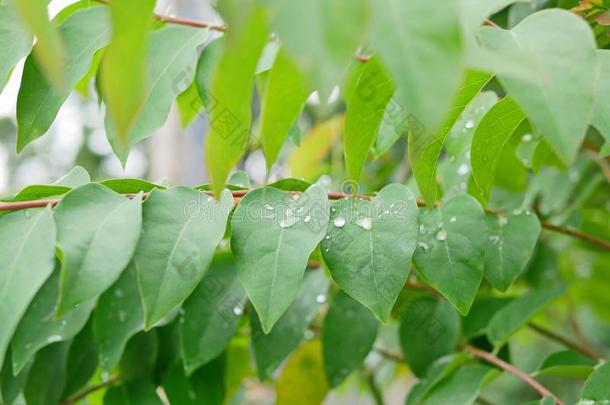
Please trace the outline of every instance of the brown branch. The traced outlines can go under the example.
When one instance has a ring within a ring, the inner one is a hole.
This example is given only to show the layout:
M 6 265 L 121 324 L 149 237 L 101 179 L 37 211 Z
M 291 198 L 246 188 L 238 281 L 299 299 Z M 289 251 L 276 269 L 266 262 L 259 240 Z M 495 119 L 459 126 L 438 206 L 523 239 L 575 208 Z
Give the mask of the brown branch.
M 377 352 L 379 354 L 383 357 L 389 360 L 391 360 L 398 363 L 402 363 L 406 361 L 400 356 L 393 353 L 389 352 L 384 349 L 377 347 L 373 347 L 373 351 Z
M 497 357 L 491 353 L 481 350 L 469 345 L 463 346 L 463 350 L 473 355 L 510 373 L 524 382 L 539 393 L 542 397 L 553 397 L 557 405 L 565 405 L 558 397 L 526 373 Z
M 572 341 L 558 334 L 539 325 L 532 322 L 528 322 L 528 327 L 543 336 L 549 339 L 557 342 L 566 347 L 582 354 L 588 357 L 595 359 L 599 359 L 603 357 L 600 354 L 589 348 Z
M 589 234 L 545 221 L 541 221 L 541 226 L 545 229 L 573 237 L 597 246 L 603 249 L 610 251 L 610 242 L 598 238 Z M 49 206 L 54 206 L 59 203 L 60 199 L 55 198 L 53 199 L 46 199 L 12 202 L 0 202 L 0 211 L 9 211 L 30 208 L 37 208 Z M 369 200 L 375 198 L 370 195 L 352 195 L 336 192 L 329 192 L 327 197 L 331 200 L 335 200 L 352 197 Z M 236 203 L 250 191 L 248 190 L 234 190 L 232 193 Z M 486 213 L 493 215 L 499 215 L 504 212 L 486 209 Z M 426 203 L 419 199 L 416 204 L 420 207 L 426 207 Z M 209 195 L 214 195 L 208 190 L 203 192 Z M 144 199 L 148 197 L 148 193 L 144 193 Z M 292 194 L 298 194 L 298 191 L 291 191 Z
M 120 381 L 120 376 L 113 376 L 106 381 L 96 385 L 91 386 L 69 398 L 59 403 L 58 405 L 68 405 L 76 403 L 85 398 L 94 392 L 107 387 L 111 386 Z

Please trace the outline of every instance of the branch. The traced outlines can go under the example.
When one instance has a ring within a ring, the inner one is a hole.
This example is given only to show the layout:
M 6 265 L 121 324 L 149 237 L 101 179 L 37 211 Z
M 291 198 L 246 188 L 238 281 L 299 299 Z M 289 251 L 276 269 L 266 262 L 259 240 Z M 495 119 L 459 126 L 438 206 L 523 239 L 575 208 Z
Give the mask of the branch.
M 558 233 L 564 234 L 597 246 L 603 249 L 610 251 L 610 242 L 601 239 L 589 234 L 562 226 L 553 224 L 549 222 L 541 220 L 541 226 L 545 229 Z M 9 211 L 30 208 L 37 208 L 57 205 L 61 200 L 56 198 L 54 199 L 46 199 L 12 202 L 0 202 L 0 211 Z M 363 199 L 372 200 L 375 196 L 367 195 L 353 195 L 336 192 L 329 192 L 327 197 L 331 200 L 335 200 L 353 197 Z M 232 193 L 236 203 L 251 190 L 234 190 Z M 486 209 L 487 214 L 496 215 L 500 215 L 504 212 L 494 210 Z M 417 200 L 418 207 L 426 207 L 425 201 Z M 214 194 L 209 191 L 203 191 L 210 196 Z M 295 191 L 290 191 L 291 194 L 298 194 L 301 192 Z M 148 198 L 148 193 L 144 193 L 143 199 Z M 131 197 L 133 195 L 126 194 L 126 196 Z
M 83 399 L 94 392 L 104 388 L 106 388 L 120 381 L 120 376 L 113 376 L 106 381 L 96 385 L 90 387 L 59 403 L 58 405 L 68 405 L 76 403 Z
M 543 397 L 554 397 L 556 405 L 565 405 L 558 397 L 526 373 L 497 357 L 491 353 L 481 350 L 469 345 L 465 345 L 463 350 L 473 355 L 510 373 L 527 384 L 539 393 Z
M 555 341 L 566 347 L 582 354 L 586 356 L 595 359 L 599 359 L 604 357 L 597 353 L 595 351 L 559 335 L 552 331 L 532 322 L 528 322 L 527 326 L 541 335 L 546 337 L 551 340 Z

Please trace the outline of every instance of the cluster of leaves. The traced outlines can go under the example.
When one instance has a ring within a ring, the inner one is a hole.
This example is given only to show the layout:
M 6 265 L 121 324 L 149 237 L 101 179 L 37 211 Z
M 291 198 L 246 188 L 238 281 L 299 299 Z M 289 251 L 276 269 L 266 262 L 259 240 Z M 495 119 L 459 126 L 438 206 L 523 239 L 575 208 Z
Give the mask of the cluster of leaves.
M 176 101 L 185 126 L 203 109 L 211 116 L 206 149 L 212 185 L 167 188 L 140 180 L 109 180 L 95 184 L 78 168 L 53 185 L 31 186 L 2 200 L 7 203 L 60 198 L 58 206 L 14 211 L 0 216 L 0 391 L 5 404 L 21 394 L 28 404 L 70 403 L 84 386 L 102 383 L 104 403 L 158 403 L 157 386 L 173 404 L 227 402 L 244 396 L 243 380 L 250 378 L 249 345 L 261 380 L 276 378 L 280 364 L 288 358 L 276 381 L 278 403 L 317 403 L 362 365 L 368 354 L 387 354 L 381 326 L 399 320 L 398 339 L 406 363 L 419 380 L 408 395 L 407 404 L 472 404 L 485 386 L 499 374 L 498 369 L 472 359 L 470 348 L 478 347 L 510 361 L 507 342 L 547 304 L 566 295 L 566 286 L 545 272 L 549 247 L 540 241 L 541 218 L 588 225 L 594 234 L 608 235 L 608 213 L 596 206 L 608 202 L 608 189 L 588 156 L 579 153 L 584 141 L 601 146 L 598 156 L 610 155 L 610 54 L 603 36 L 582 17 L 562 9 L 546 9 L 518 19 L 520 7 L 511 0 L 453 0 L 434 7 L 428 1 L 349 0 L 222 0 L 218 8 L 229 28 L 210 27 L 153 15 L 154 0 L 77 1 L 48 21 L 45 0 L 0 4 L 0 80 L 3 84 L 18 60 L 26 57 L 17 103 L 17 151 L 46 133 L 72 89 L 89 96 L 91 84 L 106 109 L 105 130 L 116 156 L 125 164 L 131 147 L 161 127 Z M 370 155 L 382 162 L 398 150 L 404 154 L 401 137 L 407 133 L 408 162 L 414 174 L 410 187 L 390 183 L 374 195 L 330 200 L 326 186 L 289 178 L 255 189 L 239 171 L 226 180 L 249 148 L 262 148 L 269 172 L 289 139 L 300 143 L 299 118 L 313 93 L 330 119 L 314 127 L 290 158 L 291 173 L 312 180 L 325 172 L 325 158 L 336 153 L 337 134 L 342 134 L 347 178 L 359 180 Z M 579 395 L 582 401 L 609 401 L 609 363 L 599 363 L 596 355 L 561 350 L 545 360 L 535 374 L 587 379 Z M 571 290 L 596 297 L 597 312 L 607 312 L 607 277 L 596 273 L 594 281 Z M 605 2 L 589 1 L 574 10 L 603 27 Z M 499 21 L 508 13 L 510 30 L 483 22 L 494 13 Z M 592 250 L 593 261 L 607 271 L 608 254 Z M 334 89 L 340 89 L 341 107 L 330 105 Z M 377 398 L 374 376 L 368 379 Z M 598 291 L 586 290 L 599 280 Z
M 103 403 L 139 403 L 156 397 L 155 386 L 161 385 L 171 403 L 220 403 L 238 394 L 241 381 L 250 374 L 247 346 L 251 344 L 259 376 L 263 381 L 273 376 L 280 363 L 295 350 L 276 383 L 279 403 L 294 403 L 294 396 L 303 397 L 302 403 L 318 403 L 363 363 L 376 341 L 380 325 L 394 318 L 400 321 L 399 339 L 406 363 L 421 380 L 411 392 L 406 403 L 441 403 L 459 394 L 461 404 L 472 404 L 484 384 L 499 374 L 494 368 L 474 363 L 465 353 L 455 354 L 460 343 L 471 342 L 500 350 L 538 311 L 565 291 L 565 285 L 537 289 L 515 298 L 499 297 L 483 291 L 472 305 L 484 276 L 498 290 L 506 290 L 523 270 L 533 252 L 541 228 L 536 216 L 527 212 L 487 216 L 475 198 L 465 195 L 455 196 L 439 209 L 420 209 L 408 187 L 392 183 L 372 199 L 349 197 L 330 202 L 324 186 L 289 179 L 250 191 L 242 173 L 233 176 L 231 188 L 242 196 L 235 208 L 231 191 L 225 190 L 217 200 L 202 191 L 211 186 L 167 188 L 133 178 L 92 183 L 84 170 L 78 167 L 52 185 L 31 186 L 2 201 L 16 202 L 63 196 L 56 206 L 13 211 L 0 216 L 0 273 L 3 329 L 0 333 L 1 390 L 4 403 L 11 404 L 22 389 L 27 404 L 53 404 L 70 398 L 87 383 L 112 375 L 111 383 L 121 384 L 106 391 Z M 598 361 L 568 350 L 552 354 L 542 365 L 538 373 L 588 379 L 582 395 L 584 399 L 608 399 L 607 390 L 596 381 L 609 378 L 607 365 L 593 372 Z M 443 295 L 405 291 L 411 258 L 419 277 Z M 335 286 L 319 267 L 323 259 Z M 321 328 L 321 336 L 307 335 Z M 241 318 L 247 311 L 249 325 Z

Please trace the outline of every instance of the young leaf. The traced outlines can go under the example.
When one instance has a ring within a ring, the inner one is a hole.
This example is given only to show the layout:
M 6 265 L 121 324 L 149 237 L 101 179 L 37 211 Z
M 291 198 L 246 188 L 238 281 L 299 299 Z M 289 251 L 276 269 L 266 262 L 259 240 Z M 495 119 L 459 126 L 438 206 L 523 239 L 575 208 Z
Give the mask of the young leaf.
M 488 327 L 487 335 L 490 340 L 497 348 L 503 343 L 514 333 L 521 327 L 543 307 L 558 296 L 564 293 L 566 287 L 562 285 L 558 287 L 535 290 L 516 299 L 498 310 L 491 320 Z
M 374 16 L 372 26 L 372 45 L 379 53 L 397 85 L 398 103 L 401 109 L 409 113 L 411 118 L 422 125 L 429 134 L 434 133 L 439 129 L 443 117 L 449 108 L 453 96 L 458 87 L 464 68 L 463 42 L 461 32 L 459 13 L 459 1 L 453 0 L 444 2 L 442 8 L 431 7 L 429 2 L 424 0 L 403 1 L 391 0 L 376 0 L 371 3 Z
M 358 182 L 366 158 L 384 117 L 384 113 L 387 105 L 390 101 L 395 89 L 394 85 L 389 77 L 378 56 L 374 56 L 365 63 L 356 62 L 348 77 L 344 92 L 346 103 L 344 145 L 347 170 L 351 178 Z
M 424 403 L 427 405 L 445 405 L 449 403 L 453 403 L 463 405 L 470 405 L 474 403 L 478 396 L 481 387 L 489 377 L 497 372 L 493 369 L 487 366 L 475 365 L 466 365 L 447 377 L 436 385 L 426 397 Z
M 110 12 L 112 23 L 112 41 L 106 50 L 100 66 L 100 73 L 101 87 L 107 111 L 117 135 L 117 142 L 122 148 L 126 147 L 129 133 L 145 100 L 147 71 L 146 67 L 148 47 L 149 33 L 153 24 L 153 11 L 155 4 L 155 0 L 113 0 L 110 4 Z
M 207 38 L 207 30 L 190 27 L 173 25 L 159 29 L 151 33 L 149 42 L 146 67 L 146 92 L 142 103 L 135 119 L 130 125 L 129 132 L 124 143 L 113 125 L 111 117 L 107 114 L 105 118 L 105 127 L 108 138 L 117 157 L 125 164 L 131 147 L 138 142 L 149 136 L 165 122 L 175 97 L 188 87 L 194 76 L 194 66 L 197 56 L 196 48 Z
M 598 402 L 602 404 L 610 400 L 610 392 L 607 387 L 610 387 L 610 362 L 604 362 L 596 367 L 586 381 L 582 391 L 580 404 L 586 404 L 591 402 L 596 403 Z
M 69 351 L 72 343 L 71 341 L 52 344 L 48 346 L 39 352 L 30 369 L 23 391 L 24 397 L 27 404 L 57 404 L 61 398 L 66 381 L 68 358 Z
M 389 319 L 390 312 L 408 276 L 409 269 L 408 265 L 416 247 L 418 224 L 416 201 L 411 191 L 404 185 L 392 184 L 383 188 L 373 201 L 358 199 L 343 199 L 332 203 L 331 220 L 328 226 L 328 234 L 321 245 L 323 255 L 334 279 L 344 291 L 367 307 L 380 319 L 385 322 Z
M 62 251 L 62 271 L 58 309 L 59 316 L 71 311 L 76 305 L 94 298 L 103 292 L 119 278 L 121 272 L 128 264 L 135 250 L 140 234 L 141 222 L 141 196 L 131 199 L 118 194 L 99 184 L 91 183 L 73 190 L 64 197 L 56 209 L 55 216 L 57 227 L 58 248 Z
M 485 278 L 496 288 L 501 291 L 506 291 L 526 266 L 534 251 L 541 229 L 540 221 L 537 216 L 527 212 L 515 213 L 505 216 L 486 216 L 488 239 L 485 256 L 485 266 L 484 270 Z
M 94 54 L 109 42 L 111 27 L 107 8 L 103 6 L 95 6 L 82 9 L 75 12 L 60 25 L 59 32 L 64 41 L 65 49 L 65 57 L 63 71 L 63 84 L 61 88 L 55 88 L 47 81 L 36 60 L 30 55 L 26 60 L 17 101 L 17 119 L 18 127 L 17 152 L 21 151 L 29 143 L 46 133 L 56 116 L 60 108 L 69 95 L 72 88 L 87 72 Z M 39 46 L 39 41 L 35 47 Z
M 434 361 L 452 352 L 456 347 L 460 334 L 460 319 L 458 314 L 448 301 L 430 296 L 423 296 L 414 299 L 408 303 L 402 317 L 400 325 L 400 340 L 405 359 L 410 368 L 417 376 L 422 377 Z
M 207 270 L 212 260 L 214 251 L 224 235 L 227 219 L 233 204 L 233 198 L 227 190 L 219 196 L 219 201 L 187 187 L 175 187 L 166 191 L 154 190 L 144 204 L 143 215 L 142 235 L 134 256 L 134 261 L 138 274 L 138 279 L 145 311 L 145 326 L 147 330 L 169 313 L 191 294 Z
M 256 313 L 250 313 L 251 332 L 253 349 L 260 379 L 264 380 L 270 376 L 280 364 L 299 344 L 303 340 L 306 331 L 311 321 L 326 298 L 328 286 L 328 279 L 322 271 L 312 270 L 306 274 L 300 291 L 296 298 L 287 310 L 268 334 L 264 333 Z
M 187 89 L 178 95 L 176 99 L 176 102 L 180 117 L 182 128 L 188 128 L 197 115 L 199 114 L 203 107 L 203 102 L 197 89 L 196 79 L 194 79 Z
M 69 52 L 69 44 L 63 43 L 61 34 L 55 25 L 49 20 L 48 13 L 48 0 L 24 0 L 11 2 L 11 6 L 15 7 L 19 14 L 23 23 L 36 37 L 36 45 L 33 49 L 37 62 L 43 68 L 45 76 L 48 80 L 52 82 L 54 87 L 58 90 L 66 87 L 67 75 L 64 69 L 68 66 Z
M 0 319 L 2 319 L 2 328 L 0 328 L 0 367 L 2 364 L 11 338 L 20 320 L 37 292 L 53 271 L 54 265 L 56 230 L 50 208 L 39 210 L 16 211 L 0 217 L 0 287 Z
M 269 0 L 273 31 L 277 33 L 285 49 L 308 78 L 313 87 L 318 90 L 322 104 L 326 104 L 333 86 L 340 84 L 341 76 L 364 39 L 371 9 L 368 0 L 302 0 L 287 2 L 280 0 Z M 308 20 L 311 24 L 301 24 Z
M 527 17 L 509 32 L 496 28 L 486 28 L 480 31 L 480 37 L 484 45 L 495 50 L 520 50 L 535 57 L 544 70 L 544 79 L 536 81 L 528 81 L 499 75 L 502 82 L 547 140 L 563 162 L 569 163 L 573 161 L 585 135 L 591 116 L 593 106 L 596 57 L 595 51 L 596 45 L 591 31 L 587 23 L 581 18 L 566 10 L 552 9 L 538 12 Z
M 209 94 L 213 97 L 214 105 L 210 115 L 210 131 L 207 136 L 206 145 L 206 154 L 214 191 L 219 194 L 231 170 L 243 155 L 249 140 L 251 120 L 251 102 L 254 83 L 254 74 L 259 56 L 268 37 L 266 10 L 254 0 L 242 1 L 223 1 L 228 22 L 233 27 L 225 34 L 223 52 L 214 72 Z
M 538 375 L 552 375 L 556 376 L 580 379 L 585 379 L 590 375 L 597 363 L 597 361 L 581 354 L 570 350 L 565 350 L 563 351 L 555 352 L 548 356 L 543 362 L 536 373 Z
M 379 326 L 379 321 L 368 309 L 345 293 L 340 291 L 334 297 L 324 321 L 322 340 L 325 373 L 330 387 L 337 387 L 349 374 L 360 366 L 373 346 Z
M 492 76 L 487 73 L 470 70 L 465 72 L 461 86 L 454 97 L 452 106 L 448 111 L 443 125 L 431 136 L 432 128 L 422 127 L 425 123 L 416 115 L 412 117 L 413 124 L 409 124 L 409 141 L 408 146 L 409 158 L 413 168 L 414 175 L 423 197 L 429 205 L 439 200 L 438 187 L 436 180 L 436 173 L 438 162 L 443 145 L 451 129 L 465 108 L 470 102 L 489 81 Z
M 58 186 L 62 186 L 74 188 L 81 186 L 90 182 L 91 180 L 89 173 L 83 167 L 79 166 L 74 166 L 68 173 L 57 180 L 53 184 Z
M 321 185 L 313 185 L 295 199 L 290 193 L 273 188 L 259 188 L 248 193 L 240 202 L 233 214 L 231 243 L 240 279 L 251 301 L 259 316 L 264 332 L 268 333 L 296 296 L 310 255 L 324 236 L 329 216 L 329 206 L 326 191 Z
M 0 91 L 1 93 L 7 81 L 14 66 L 24 57 L 29 53 L 33 43 L 33 39 L 26 27 L 21 22 L 18 15 L 13 8 L 7 5 L 0 5 L 0 42 Z
M 509 145 L 514 133 L 526 118 L 525 114 L 513 98 L 509 95 L 504 98 L 491 108 L 478 125 L 472 140 L 471 153 L 472 170 L 474 179 L 485 202 L 489 199 L 497 168 L 501 160 L 503 150 Z
M 277 405 L 318 405 L 322 403 L 329 389 L 324 376 L 322 356 L 322 348 L 319 340 L 313 340 L 303 344 L 291 357 L 282 372 L 276 384 L 277 400 Z
M 58 298 L 59 272 L 57 269 L 47 280 L 32 301 L 15 332 L 11 343 L 14 374 L 19 373 L 38 350 L 52 343 L 69 340 L 74 336 L 84 327 L 95 304 L 95 300 L 83 303 L 73 310 L 60 318 L 56 318 L 55 304 Z
M 144 314 L 137 282 L 137 275 L 134 265 L 130 264 L 122 273 L 119 279 L 105 292 L 99 298 L 93 317 L 93 331 L 99 355 L 99 367 L 104 370 L 110 370 L 118 364 L 124 349 L 129 339 L 144 328 Z
M 106 405 L 163 405 L 163 403 L 156 393 L 156 388 L 150 381 L 138 381 L 111 387 L 106 392 L 103 399 L 103 404 Z
M 118 193 L 123 194 L 136 194 L 142 192 L 149 192 L 155 189 L 165 189 L 165 187 L 163 186 L 148 182 L 148 181 L 137 179 L 124 178 L 122 179 L 110 179 L 99 182 L 106 187 Z
M 261 111 L 260 126 L 261 140 L 266 160 L 268 171 L 275 161 L 285 140 L 304 106 L 310 91 L 309 86 L 297 67 L 282 48 L 278 53 L 269 75 L 268 81 L 263 95 Z
M 184 304 L 182 316 L 180 323 L 180 332 L 182 355 L 186 372 L 189 376 L 198 368 L 204 365 L 220 355 L 236 331 L 238 322 L 243 311 L 246 298 L 245 292 L 239 281 L 231 254 L 222 254 L 215 256 L 209 270 L 193 293 Z
M 198 93 L 205 108 L 209 113 L 215 105 L 215 100 L 210 90 L 212 78 L 214 72 L 222 55 L 224 41 L 224 37 L 220 37 L 208 43 L 202 51 L 197 64 L 194 82 L 196 85 Z
M 483 274 L 485 249 L 487 241 L 487 230 L 483 209 L 473 197 L 466 195 L 458 195 L 437 209 L 425 209 L 420 216 L 420 236 L 418 246 L 413 258 L 414 264 L 420 275 L 438 291 L 442 294 L 464 315 L 468 313 L 479 287 Z

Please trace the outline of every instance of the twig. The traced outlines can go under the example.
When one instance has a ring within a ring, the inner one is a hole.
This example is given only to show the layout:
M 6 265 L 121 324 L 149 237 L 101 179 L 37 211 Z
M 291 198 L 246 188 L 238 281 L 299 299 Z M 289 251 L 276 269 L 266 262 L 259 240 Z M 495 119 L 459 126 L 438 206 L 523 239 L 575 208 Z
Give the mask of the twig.
M 469 345 L 463 346 L 463 350 L 492 364 L 510 373 L 524 382 L 534 389 L 543 397 L 553 397 L 557 405 L 565 405 L 558 397 L 526 373 L 497 357 L 491 353 L 481 350 Z
M 69 398 L 59 403 L 58 405 L 68 405 L 76 403 L 94 392 L 107 387 L 111 386 L 120 381 L 120 376 L 113 376 L 106 381 L 96 385 L 91 386 Z
M 603 249 L 610 251 L 610 242 L 603 240 L 591 235 L 559 225 L 556 225 L 546 221 L 541 221 L 541 226 L 545 229 L 573 237 L 597 246 Z M 57 205 L 61 199 L 53 198 L 55 199 L 46 199 L 12 202 L 0 202 L 0 211 L 9 211 L 30 208 L 37 208 Z M 335 200 L 352 197 L 369 200 L 373 200 L 374 196 L 368 195 L 352 195 L 335 192 L 329 192 L 327 197 L 331 200 Z M 250 191 L 248 190 L 234 190 L 232 193 L 236 203 Z M 493 215 L 499 215 L 503 212 L 486 209 L 486 213 Z M 418 199 L 417 204 L 420 207 L 426 207 L 426 203 Z M 148 193 L 143 193 L 144 200 L 148 197 Z M 292 194 L 299 194 L 299 191 L 291 191 Z M 206 194 L 213 195 L 211 191 L 205 191 Z M 127 194 L 128 198 L 134 195 Z
M 377 347 L 373 347 L 373 351 L 377 352 L 379 354 L 383 357 L 389 360 L 391 360 L 398 363 L 402 363 L 406 361 L 400 356 L 389 352 L 384 349 Z
M 597 353 L 593 350 L 579 344 L 559 335 L 552 331 L 532 322 L 528 322 L 528 327 L 541 335 L 546 337 L 557 342 L 566 347 L 580 353 L 584 355 L 595 359 L 599 359 L 604 357 Z

